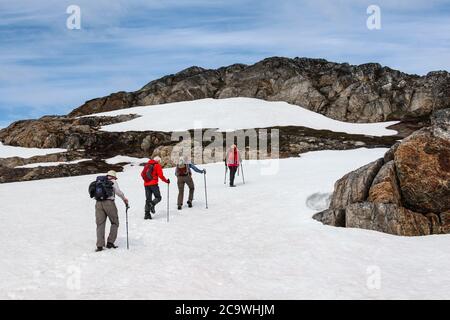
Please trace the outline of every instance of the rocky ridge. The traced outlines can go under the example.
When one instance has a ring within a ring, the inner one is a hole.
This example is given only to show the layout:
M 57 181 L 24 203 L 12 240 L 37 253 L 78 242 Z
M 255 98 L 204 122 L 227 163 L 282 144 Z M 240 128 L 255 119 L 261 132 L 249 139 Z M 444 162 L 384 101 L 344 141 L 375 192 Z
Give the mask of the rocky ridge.
M 237 64 L 217 69 L 205 69 L 198 67 L 191 67 L 176 74 L 167 76 L 149 83 L 136 92 L 118 92 L 105 97 L 90 100 L 70 113 L 70 117 L 134 107 L 208 98 L 252 97 L 271 101 L 283 101 L 303 107 L 337 120 L 352 122 L 376 122 L 429 116 L 434 110 L 445 108 L 450 104 L 450 74 L 445 71 L 431 72 L 424 76 L 411 75 L 373 63 L 354 66 L 346 63 L 336 63 L 321 59 L 296 58 L 292 59 L 286 58 L 272 57 L 251 65 Z

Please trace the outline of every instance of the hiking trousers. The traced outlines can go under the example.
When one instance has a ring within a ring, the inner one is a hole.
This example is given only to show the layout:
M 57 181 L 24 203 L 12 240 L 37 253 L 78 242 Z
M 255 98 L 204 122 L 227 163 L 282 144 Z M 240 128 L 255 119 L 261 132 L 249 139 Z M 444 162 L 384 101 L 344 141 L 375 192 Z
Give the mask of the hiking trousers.
M 178 194 L 177 205 L 181 207 L 183 203 L 184 193 L 185 184 L 187 184 L 189 188 L 189 195 L 188 200 L 192 202 L 194 195 L 194 193 L 195 189 L 193 180 L 191 176 L 189 175 L 185 175 L 187 176 L 178 176 L 177 184 L 179 193 Z
M 145 208 L 145 212 L 146 214 L 150 214 L 150 208 L 152 203 L 155 207 L 162 199 L 159 187 L 158 185 L 153 185 L 151 186 L 145 186 L 146 202 Z M 155 199 L 152 199 L 154 195 Z
M 229 167 L 230 174 L 230 178 L 229 183 L 230 181 L 230 186 L 234 185 L 235 178 L 237 170 L 238 170 L 238 166 L 229 166 L 228 169 Z
M 95 209 L 96 209 L 97 241 L 97 247 L 105 247 L 105 235 L 106 221 L 108 217 L 111 224 L 110 231 L 107 242 L 114 244 L 116 240 L 119 226 L 119 222 L 118 211 L 115 202 L 111 200 L 107 200 L 103 201 L 97 201 Z

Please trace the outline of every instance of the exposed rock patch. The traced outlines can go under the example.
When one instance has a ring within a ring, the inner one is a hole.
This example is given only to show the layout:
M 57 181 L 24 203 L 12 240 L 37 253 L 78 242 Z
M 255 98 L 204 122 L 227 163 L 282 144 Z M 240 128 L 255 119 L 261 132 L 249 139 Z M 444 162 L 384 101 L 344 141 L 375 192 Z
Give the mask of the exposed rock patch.
M 19 168 L 13 169 L 0 165 L 0 183 L 4 183 L 22 181 L 27 181 L 60 177 L 66 177 L 102 173 L 112 170 L 119 172 L 123 171 L 122 166 L 116 165 L 110 165 L 103 161 L 88 161 L 70 165 L 65 164 L 48 167 L 26 168 Z
M 375 177 L 369 190 L 368 201 L 376 203 L 390 203 L 394 204 L 401 205 L 401 199 L 400 188 L 398 184 L 395 165 L 393 160 L 384 164 Z
M 36 120 L 28 120 L 18 121 L 12 124 L 7 128 L 0 130 L 0 141 L 8 145 L 35 148 L 63 148 L 71 150 L 75 150 L 85 146 L 95 144 L 94 137 L 100 127 L 106 125 L 132 120 L 139 116 L 133 115 L 122 115 L 115 117 L 89 117 L 73 118 L 62 116 L 46 116 Z
M 403 207 L 390 203 L 359 202 L 350 204 L 345 210 L 345 226 L 351 228 L 359 228 L 378 231 L 391 234 L 407 236 L 428 235 L 432 233 L 431 222 L 426 216 L 409 210 Z
M 406 206 L 416 211 L 425 213 L 430 212 L 440 212 L 450 209 L 450 140 L 443 139 L 434 135 L 431 129 L 423 129 L 404 140 L 399 146 L 395 153 L 395 160 L 397 173 L 404 202 Z
M 315 215 L 315 219 L 332 226 L 362 228 L 398 235 L 413 236 L 446 233 L 450 233 L 450 165 L 450 141 L 449 137 L 450 109 L 446 109 L 433 114 L 431 127 L 424 128 L 414 133 L 399 144 L 394 144 L 383 158 L 371 163 L 348 174 L 336 182 L 335 188 L 329 208 Z

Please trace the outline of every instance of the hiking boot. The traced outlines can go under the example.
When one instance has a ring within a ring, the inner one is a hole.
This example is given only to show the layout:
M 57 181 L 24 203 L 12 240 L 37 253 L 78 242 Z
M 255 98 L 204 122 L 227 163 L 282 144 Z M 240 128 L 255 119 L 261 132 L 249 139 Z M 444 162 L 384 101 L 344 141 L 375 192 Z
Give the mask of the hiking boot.
M 111 248 L 115 249 L 119 247 L 117 246 L 116 246 L 112 243 L 108 242 L 106 247 L 109 249 L 113 249 Z
M 96 252 L 98 252 L 103 251 L 103 247 L 97 247 L 95 251 Z
M 180 205 L 178 205 L 178 210 L 182 210 L 182 206 Z
M 188 201 L 187 203 L 189 208 L 192 208 L 193 207 L 192 202 L 193 201 Z
M 236 185 L 230 185 L 230 187 L 236 187 Z
M 152 219 L 151 215 L 149 214 L 151 213 L 145 213 L 145 217 L 144 218 L 145 220 Z
M 151 213 L 155 214 L 155 206 L 152 201 L 151 203 L 150 201 L 150 209 Z

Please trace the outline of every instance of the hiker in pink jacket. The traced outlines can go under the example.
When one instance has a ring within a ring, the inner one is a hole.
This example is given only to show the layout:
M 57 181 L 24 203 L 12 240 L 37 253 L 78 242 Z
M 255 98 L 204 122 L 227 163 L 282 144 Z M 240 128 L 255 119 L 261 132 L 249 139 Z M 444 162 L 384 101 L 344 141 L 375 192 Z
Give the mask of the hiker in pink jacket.
M 235 187 L 234 182 L 236 173 L 240 165 L 242 160 L 241 161 L 240 153 L 236 145 L 234 143 L 229 150 L 227 152 L 225 159 L 225 164 L 228 168 L 230 172 L 230 187 Z

